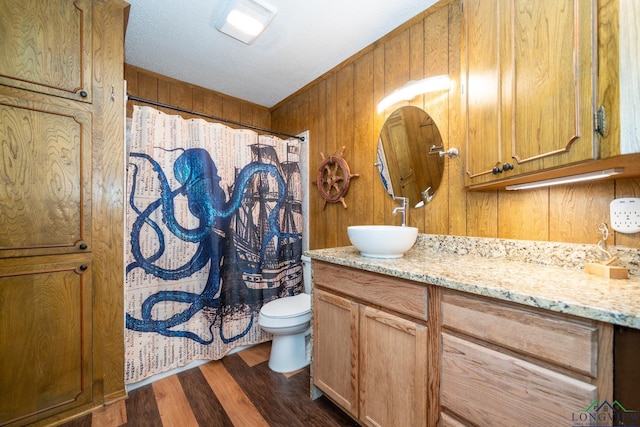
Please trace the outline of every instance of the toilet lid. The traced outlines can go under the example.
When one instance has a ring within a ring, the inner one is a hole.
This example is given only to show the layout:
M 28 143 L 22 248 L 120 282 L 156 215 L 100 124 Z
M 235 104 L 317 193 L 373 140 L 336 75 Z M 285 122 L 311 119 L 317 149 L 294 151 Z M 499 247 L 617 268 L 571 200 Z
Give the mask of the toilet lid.
M 310 295 L 308 294 L 302 293 L 294 296 L 276 299 L 264 305 L 261 310 L 261 314 L 265 316 L 283 318 L 299 316 L 299 315 L 304 314 L 310 311 Z

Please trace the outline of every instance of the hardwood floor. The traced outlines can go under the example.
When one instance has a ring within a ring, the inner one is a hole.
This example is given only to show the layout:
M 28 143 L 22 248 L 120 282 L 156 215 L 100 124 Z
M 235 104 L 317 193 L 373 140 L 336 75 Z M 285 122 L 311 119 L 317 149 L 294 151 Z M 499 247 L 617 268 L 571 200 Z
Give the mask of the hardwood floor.
M 309 367 L 290 374 L 279 374 L 271 371 L 268 367 L 270 343 L 264 343 L 223 358 L 165 378 L 131 391 L 128 399 L 108 406 L 83 417 L 64 424 L 65 427 L 111 427 L 126 426 L 201 427 L 320 426 L 357 426 L 358 424 L 342 412 L 324 396 L 314 401 L 309 396 Z

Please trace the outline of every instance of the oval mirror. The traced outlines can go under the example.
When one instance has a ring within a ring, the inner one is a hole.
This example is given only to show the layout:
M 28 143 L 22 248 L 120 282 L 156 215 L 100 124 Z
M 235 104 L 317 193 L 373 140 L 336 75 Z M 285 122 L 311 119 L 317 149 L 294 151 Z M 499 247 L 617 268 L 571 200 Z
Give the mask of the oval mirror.
M 443 152 L 443 142 L 439 131 L 433 119 L 423 110 L 414 106 L 405 106 L 396 110 L 388 117 L 383 126 L 379 136 L 377 154 L 378 159 L 376 165 L 384 188 L 391 197 L 407 197 L 409 201 L 409 206 L 417 208 L 423 206 L 433 198 L 441 183 L 444 169 L 444 157 L 438 153 Z

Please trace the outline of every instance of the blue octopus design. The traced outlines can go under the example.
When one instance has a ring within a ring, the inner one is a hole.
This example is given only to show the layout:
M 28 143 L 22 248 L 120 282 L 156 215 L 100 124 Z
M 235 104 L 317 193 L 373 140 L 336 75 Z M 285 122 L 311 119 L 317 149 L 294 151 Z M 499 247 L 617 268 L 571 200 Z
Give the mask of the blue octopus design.
M 138 167 L 133 165 L 133 184 L 129 198 L 130 207 L 138 214 L 131 231 L 131 251 L 135 260 L 126 267 L 126 274 L 139 267 L 147 273 L 166 280 L 177 280 L 188 277 L 203 268 L 210 262 L 209 276 L 201 294 L 176 290 L 162 290 L 148 297 L 141 305 L 141 318 L 136 318 L 126 313 L 126 326 L 130 329 L 143 332 L 154 332 L 171 337 L 186 337 L 203 344 L 210 344 L 214 339 L 213 332 L 210 339 L 205 339 L 190 331 L 172 329 L 186 322 L 202 309 L 209 308 L 219 317 L 223 304 L 219 295 L 221 284 L 221 268 L 231 217 L 238 211 L 246 190 L 256 174 L 268 174 L 276 179 L 278 190 L 278 198 L 275 208 L 271 210 L 268 220 L 268 230 L 262 239 L 261 258 L 269 241 L 276 237 L 278 244 L 281 238 L 299 239 L 300 235 L 280 232 L 279 211 L 285 201 L 287 193 L 286 183 L 275 165 L 256 162 L 249 163 L 238 173 L 232 194 L 227 202 L 225 193 L 221 186 L 216 165 L 207 151 L 198 147 L 184 150 L 173 165 L 174 176 L 181 185 L 173 191 L 161 166 L 150 155 L 132 152 L 129 156 L 141 158 L 151 163 L 161 185 L 160 197 L 141 210 L 134 205 Z M 183 241 L 197 244 L 197 249 L 191 259 L 183 265 L 174 269 L 163 268 L 154 264 L 166 251 L 165 237 L 160 226 L 149 216 L 160 208 L 162 221 L 170 232 Z M 193 229 L 184 228 L 175 217 L 174 200 L 178 196 L 186 196 L 191 214 L 199 220 L 199 225 Z M 155 253 L 145 257 L 140 246 L 140 231 L 145 224 L 155 232 L 159 247 Z M 152 314 L 155 305 L 165 302 L 176 302 L 189 304 L 186 309 L 162 320 L 154 319 Z M 253 310 L 247 328 L 235 337 L 225 337 L 220 325 L 219 337 L 226 343 L 239 339 L 251 329 L 254 321 Z M 210 333 L 216 322 L 214 318 L 210 327 Z

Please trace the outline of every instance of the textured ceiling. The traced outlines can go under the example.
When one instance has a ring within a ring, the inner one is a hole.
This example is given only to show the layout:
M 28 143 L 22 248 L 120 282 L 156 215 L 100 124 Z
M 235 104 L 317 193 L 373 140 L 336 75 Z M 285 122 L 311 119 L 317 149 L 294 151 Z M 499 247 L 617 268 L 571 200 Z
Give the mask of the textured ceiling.
M 274 20 L 262 36 L 251 45 L 246 45 L 219 32 L 215 27 L 215 23 L 226 5 L 226 0 L 128 0 L 131 6 L 125 46 L 125 59 L 126 63 L 267 107 L 271 107 L 370 44 L 429 7 L 436 0 L 267 0 L 279 10 Z

